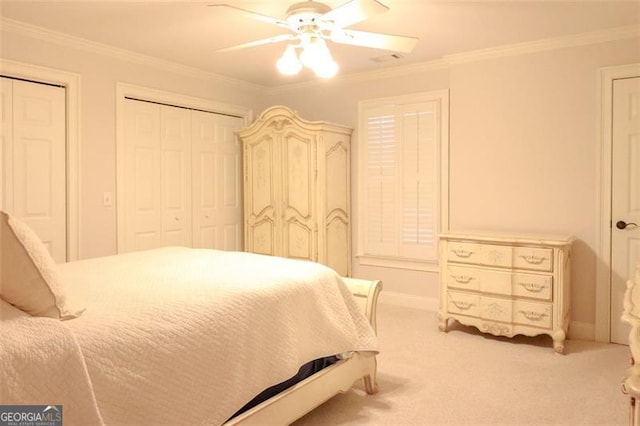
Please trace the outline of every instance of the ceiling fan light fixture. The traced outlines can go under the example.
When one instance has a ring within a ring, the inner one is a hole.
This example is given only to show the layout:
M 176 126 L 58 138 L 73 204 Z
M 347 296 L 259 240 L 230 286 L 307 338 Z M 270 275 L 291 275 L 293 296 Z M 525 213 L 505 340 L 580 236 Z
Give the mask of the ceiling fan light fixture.
M 299 73 L 302 69 L 303 65 L 298 58 L 295 51 L 295 46 L 291 45 L 288 45 L 285 50 L 282 56 L 278 61 L 276 65 L 280 73 L 286 75 L 295 75 Z
M 332 60 L 331 56 L 325 41 L 318 37 L 311 37 L 307 43 L 303 43 L 303 50 L 300 56 L 301 62 L 307 67 L 313 69 L 328 60 Z
M 334 77 L 337 73 L 339 68 L 337 63 L 330 57 L 329 60 L 315 66 L 313 69 L 316 75 L 321 78 L 329 78 Z

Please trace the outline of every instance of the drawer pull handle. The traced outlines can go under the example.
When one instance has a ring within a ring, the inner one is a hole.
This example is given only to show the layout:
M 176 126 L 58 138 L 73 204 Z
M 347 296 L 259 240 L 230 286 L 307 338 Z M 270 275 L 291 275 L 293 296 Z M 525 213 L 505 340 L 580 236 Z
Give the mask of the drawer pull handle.
M 463 310 L 467 310 L 471 308 L 474 304 L 468 302 L 458 301 L 452 301 L 452 302 L 458 309 Z
M 541 321 L 545 315 L 547 314 L 538 312 L 532 311 L 520 311 L 525 317 L 526 318 L 531 321 Z
M 465 258 L 469 258 L 473 253 L 473 251 L 462 249 L 453 249 L 452 252 L 458 257 Z
M 534 293 L 540 293 L 543 289 L 547 288 L 545 287 L 547 286 L 536 283 L 530 282 L 523 282 L 519 283 L 525 290 Z
M 521 255 L 520 257 L 524 259 L 527 263 L 532 264 L 538 265 L 542 263 L 547 258 L 533 255 Z
M 452 276 L 456 282 L 463 284 L 467 284 L 474 279 L 472 278 L 474 277 L 463 275 L 455 275 L 453 276 Z

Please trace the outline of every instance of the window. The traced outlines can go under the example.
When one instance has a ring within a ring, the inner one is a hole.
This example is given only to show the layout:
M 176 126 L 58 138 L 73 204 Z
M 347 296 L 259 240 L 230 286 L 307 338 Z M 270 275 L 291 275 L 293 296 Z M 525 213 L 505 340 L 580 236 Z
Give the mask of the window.
M 365 264 L 430 270 L 437 261 L 437 234 L 446 224 L 448 201 L 448 91 L 438 91 L 407 96 L 363 101 L 359 104 L 359 151 L 361 160 L 359 170 L 360 194 L 358 230 L 360 263 Z

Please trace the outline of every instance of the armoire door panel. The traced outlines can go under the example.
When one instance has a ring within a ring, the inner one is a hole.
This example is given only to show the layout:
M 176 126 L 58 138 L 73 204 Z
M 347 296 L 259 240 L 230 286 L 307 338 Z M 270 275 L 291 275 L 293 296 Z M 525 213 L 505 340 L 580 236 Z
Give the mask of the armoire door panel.
M 314 245 L 314 230 L 306 225 L 296 220 L 288 220 L 286 224 L 284 236 L 285 243 L 283 247 L 284 251 L 284 256 L 294 258 L 312 260 L 316 260 Z
M 312 194 L 315 192 L 309 189 L 314 185 L 315 164 L 313 137 L 305 134 L 294 132 L 289 132 L 283 137 L 285 159 L 284 157 L 282 164 L 282 172 L 285 174 L 283 191 L 285 195 L 285 207 L 288 213 L 295 211 L 296 216 L 301 217 L 309 217 L 313 208 Z M 289 219 L 289 215 L 284 219 Z
M 248 202 L 251 215 L 256 216 L 261 215 L 264 210 L 273 205 L 276 198 L 274 183 L 274 172 L 273 168 L 274 158 L 274 140 L 269 137 L 253 142 L 249 142 L 248 153 L 249 161 L 252 166 L 248 171 L 248 184 L 251 188 L 253 196 Z
M 345 218 L 347 217 L 349 190 L 348 186 L 349 182 L 348 176 L 349 164 L 349 151 L 343 140 L 339 140 L 336 144 L 328 148 L 325 158 L 327 169 L 332 171 L 326 175 L 325 187 L 326 201 L 326 211 L 330 214 L 343 214 Z
M 324 238 L 325 244 L 323 247 L 325 258 L 328 260 L 326 264 L 337 271 L 343 271 L 348 270 L 351 255 L 349 251 L 349 229 L 348 222 L 341 217 L 333 217 L 327 224 L 325 230 L 326 233 Z
M 275 234 L 276 230 L 274 221 L 270 218 L 266 217 L 259 221 L 258 221 L 253 224 L 249 225 L 251 231 L 249 235 L 250 251 L 261 254 L 274 255 L 278 255 L 279 253 L 275 245 Z

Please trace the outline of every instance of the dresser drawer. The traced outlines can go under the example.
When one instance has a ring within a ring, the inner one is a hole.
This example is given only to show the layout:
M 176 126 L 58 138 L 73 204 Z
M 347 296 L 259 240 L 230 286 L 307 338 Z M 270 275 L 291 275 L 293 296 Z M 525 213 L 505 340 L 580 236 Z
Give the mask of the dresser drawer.
M 447 260 L 451 262 L 480 265 L 510 267 L 511 263 L 511 247 L 507 246 L 493 245 L 485 245 L 476 243 L 452 241 L 448 243 Z
M 479 316 L 480 297 L 478 294 L 449 291 L 447 299 L 447 306 L 448 312 L 460 314 L 475 317 Z
M 482 319 L 536 327 L 546 329 L 550 329 L 552 324 L 552 304 L 548 303 L 529 302 L 496 297 L 480 296 L 479 317 Z
M 531 298 L 548 301 L 552 301 L 553 287 L 553 277 L 550 275 L 541 275 L 522 273 L 512 273 L 512 294 L 515 296 L 519 296 Z
M 504 271 L 460 266 L 447 266 L 446 271 L 446 282 L 448 288 L 474 291 L 509 296 L 519 296 L 548 301 L 552 300 L 552 275 L 546 275 Z
M 553 267 L 553 250 L 549 248 L 527 247 L 516 247 L 493 244 L 482 244 L 467 242 L 452 241 L 448 243 L 446 256 L 448 262 L 471 264 L 506 268 L 535 270 L 551 272 Z
M 552 271 L 553 267 L 553 249 L 549 248 L 517 247 L 513 247 L 513 267 L 517 268 L 544 271 Z
M 517 300 L 513 302 L 513 323 L 542 328 L 546 329 L 550 329 L 552 326 L 553 315 L 552 304 L 539 303 Z
M 478 294 L 453 291 L 448 291 L 448 311 L 451 313 L 475 317 L 486 320 L 506 323 L 523 325 L 546 329 L 551 329 L 552 325 L 552 304 L 548 303 L 517 300 L 513 300 L 508 298 L 494 297 Z

